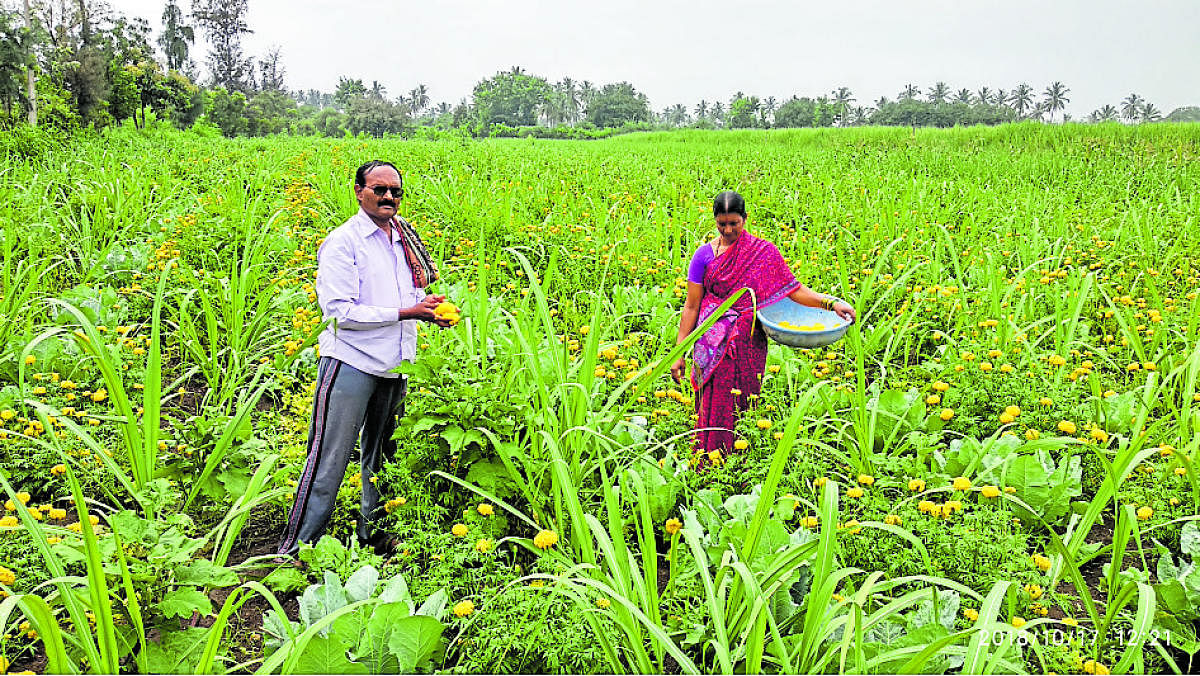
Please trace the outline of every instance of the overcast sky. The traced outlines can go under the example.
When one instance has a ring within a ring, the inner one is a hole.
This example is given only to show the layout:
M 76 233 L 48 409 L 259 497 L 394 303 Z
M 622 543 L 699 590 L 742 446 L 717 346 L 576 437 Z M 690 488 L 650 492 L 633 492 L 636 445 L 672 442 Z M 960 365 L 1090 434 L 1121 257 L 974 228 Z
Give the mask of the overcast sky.
M 940 79 L 955 89 L 1005 88 L 1027 81 L 1039 92 L 1056 79 L 1070 87 L 1068 112 L 1079 117 L 1136 91 L 1166 114 L 1180 105 L 1200 105 L 1200 0 L 823 0 L 819 1 L 603 0 L 584 3 L 544 0 L 432 0 L 405 2 L 368 0 L 249 0 L 249 25 L 255 32 L 243 40 L 247 54 L 260 56 L 273 45 L 280 46 L 289 88 L 333 91 L 340 76 L 381 81 L 392 98 L 424 82 L 433 101 L 458 102 L 481 79 L 517 64 L 554 82 L 565 76 L 598 84 L 626 80 L 648 96 L 655 111 L 678 102 L 692 108 L 700 99 L 727 101 L 736 90 L 764 97 L 817 96 L 844 85 L 851 89 L 859 105 L 869 105 L 882 96 L 893 98 L 910 81 L 924 90 Z M 147 19 L 158 35 L 165 0 L 109 0 L 117 10 Z M 203 65 L 205 45 L 197 43 L 192 59 Z M 178 0 L 188 10 L 191 0 Z

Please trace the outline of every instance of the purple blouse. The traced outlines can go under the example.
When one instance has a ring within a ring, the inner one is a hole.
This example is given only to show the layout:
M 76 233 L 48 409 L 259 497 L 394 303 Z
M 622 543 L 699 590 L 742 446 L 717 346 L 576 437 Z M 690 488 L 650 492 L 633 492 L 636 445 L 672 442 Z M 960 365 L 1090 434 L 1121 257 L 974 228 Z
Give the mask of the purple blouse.
M 705 242 L 696 250 L 689 265 L 687 278 L 689 282 L 703 284 L 705 274 L 707 266 L 715 257 L 713 249 L 710 243 Z

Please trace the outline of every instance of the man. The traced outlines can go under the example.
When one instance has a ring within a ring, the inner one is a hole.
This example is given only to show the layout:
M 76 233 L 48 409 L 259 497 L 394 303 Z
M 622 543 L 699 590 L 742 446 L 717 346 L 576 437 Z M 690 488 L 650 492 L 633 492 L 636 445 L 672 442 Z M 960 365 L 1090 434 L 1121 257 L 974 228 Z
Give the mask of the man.
M 379 511 L 379 493 L 371 479 L 378 471 L 384 458 L 391 459 L 397 447 L 391 437 L 407 390 L 406 379 L 391 371 L 403 361 L 415 361 L 418 320 L 444 327 L 449 323 L 436 317 L 433 310 L 446 297 L 426 294 L 424 289 L 437 278 L 437 271 L 413 227 L 397 215 L 397 205 L 403 194 L 402 178 L 393 164 L 378 160 L 365 163 L 355 172 L 354 191 L 361 210 L 327 236 L 319 248 L 316 292 L 324 317 L 332 321 L 319 338 L 320 358 L 308 444 L 308 458 L 298 481 L 295 501 L 278 552 L 282 555 L 295 555 L 301 542 L 313 543 L 325 530 L 357 436 L 361 428 L 362 499 L 357 528 L 359 541 L 387 554 L 396 546 L 373 527 Z

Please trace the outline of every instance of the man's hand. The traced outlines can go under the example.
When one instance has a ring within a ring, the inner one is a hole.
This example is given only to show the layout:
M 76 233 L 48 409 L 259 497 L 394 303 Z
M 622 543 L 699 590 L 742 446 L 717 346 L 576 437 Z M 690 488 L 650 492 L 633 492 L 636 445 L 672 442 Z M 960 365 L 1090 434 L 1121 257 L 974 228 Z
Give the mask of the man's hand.
M 410 319 L 425 321 L 436 324 L 440 327 L 445 328 L 450 326 L 450 321 L 438 318 L 434 313 L 434 309 L 447 298 L 443 295 L 427 295 L 424 299 L 417 304 L 409 308 L 402 308 L 399 312 L 399 317 L 401 320 Z

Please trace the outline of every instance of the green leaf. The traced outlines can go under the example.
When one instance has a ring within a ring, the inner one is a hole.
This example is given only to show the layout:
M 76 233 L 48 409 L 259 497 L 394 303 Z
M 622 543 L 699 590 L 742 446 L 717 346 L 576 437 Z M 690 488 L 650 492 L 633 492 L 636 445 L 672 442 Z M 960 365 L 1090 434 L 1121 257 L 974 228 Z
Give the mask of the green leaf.
M 202 616 L 210 616 L 213 612 L 212 602 L 207 596 L 194 587 L 187 587 L 173 590 L 167 593 L 164 598 L 155 608 L 165 617 L 189 618 L 197 611 Z
M 308 565 L 310 569 L 317 570 L 340 569 L 349 559 L 349 552 L 338 540 L 328 535 L 323 535 L 316 544 L 311 547 L 302 543 L 299 553 L 300 560 Z
M 159 640 L 146 642 L 148 673 L 177 674 L 192 674 L 198 664 L 209 629 L 205 627 L 196 627 L 183 630 L 162 630 Z
M 233 570 L 227 567 L 217 566 L 208 559 L 197 559 L 175 569 L 176 583 L 182 585 L 193 585 L 203 587 L 224 587 L 239 584 L 239 578 Z
M 395 628 L 401 625 L 401 621 L 410 617 L 410 610 L 407 603 L 398 602 L 379 605 L 374 608 L 370 617 L 367 621 L 360 640 L 354 650 L 355 658 L 363 662 L 372 673 L 395 673 L 399 670 L 396 664 L 396 659 L 387 649 L 390 637 Z
M 370 673 L 366 665 L 358 662 L 351 661 L 347 656 L 348 646 L 338 638 L 332 635 L 327 637 L 316 636 L 311 639 L 306 646 L 302 655 L 296 664 L 295 673 L 300 674 L 365 674 Z
M 1195 521 L 1189 521 L 1182 527 L 1180 546 L 1182 552 L 1193 558 L 1200 554 L 1200 525 Z
M 412 673 L 423 671 L 434 654 L 441 649 L 443 642 L 442 634 L 446 625 L 433 617 L 416 615 L 403 618 L 394 624 L 386 646 L 399 662 L 399 670 L 403 673 Z
M 345 585 L 345 592 L 350 602 L 360 601 L 372 596 L 379 580 L 379 571 L 370 565 L 366 565 L 354 572 L 347 581 Z
M 345 592 L 337 574 L 327 570 L 324 577 L 324 583 L 307 588 L 301 597 L 299 607 L 301 620 L 306 627 L 311 626 L 319 620 L 340 608 L 348 604 Z
M 308 577 L 299 570 L 292 566 L 283 566 L 273 571 L 265 577 L 262 583 L 273 591 L 284 592 L 301 591 L 308 585 Z

